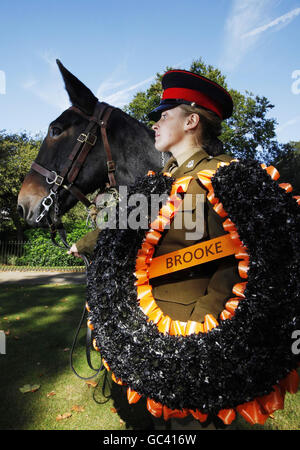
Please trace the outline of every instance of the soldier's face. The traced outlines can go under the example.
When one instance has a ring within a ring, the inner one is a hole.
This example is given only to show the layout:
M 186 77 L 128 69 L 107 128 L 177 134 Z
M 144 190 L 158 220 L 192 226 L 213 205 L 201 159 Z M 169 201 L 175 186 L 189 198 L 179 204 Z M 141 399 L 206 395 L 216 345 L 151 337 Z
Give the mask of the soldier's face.
M 162 112 L 160 120 L 153 125 L 152 128 L 155 132 L 155 148 L 159 151 L 163 152 L 167 151 L 172 152 L 183 140 L 185 136 L 184 123 L 185 125 L 185 116 L 181 108 L 179 106 Z

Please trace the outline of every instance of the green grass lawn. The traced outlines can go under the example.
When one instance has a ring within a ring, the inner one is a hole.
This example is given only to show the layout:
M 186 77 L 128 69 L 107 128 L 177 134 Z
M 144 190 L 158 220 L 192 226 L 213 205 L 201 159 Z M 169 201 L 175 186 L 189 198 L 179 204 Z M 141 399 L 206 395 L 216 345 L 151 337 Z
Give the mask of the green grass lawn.
M 119 386 L 112 382 L 112 398 L 106 398 L 102 393 L 103 374 L 92 380 L 98 382 L 97 388 L 75 376 L 69 365 L 70 350 L 86 299 L 85 286 L 77 285 L 17 286 L 2 287 L 0 295 L 0 330 L 6 331 L 6 355 L 0 355 L 0 430 L 109 430 L 146 429 L 151 427 L 151 417 L 145 407 L 145 403 L 142 399 L 135 405 L 128 405 L 126 399 Z M 269 419 L 264 426 L 251 427 L 240 416 L 231 429 L 265 429 L 294 430 L 300 428 L 300 392 L 295 395 L 286 395 L 285 410 L 274 413 L 274 419 Z M 73 359 L 75 369 L 82 376 L 86 377 L 92 375 L 92 371 L 87 367 L 85 352 L 85 323 L 80 332 Z M 19 389 L 28 384 L 40 387 L 34 392 L 22 393 Z M 93 362 L 96 367 L 99 363 L 99 353 L 93 352 Z

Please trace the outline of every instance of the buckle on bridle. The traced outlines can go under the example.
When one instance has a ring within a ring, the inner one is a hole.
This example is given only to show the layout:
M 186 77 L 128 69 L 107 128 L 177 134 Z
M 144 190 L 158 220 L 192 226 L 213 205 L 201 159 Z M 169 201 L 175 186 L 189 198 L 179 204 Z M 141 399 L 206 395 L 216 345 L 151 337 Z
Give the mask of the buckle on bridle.
M 48 176 L 46 179 L 46 180 L 48 184 L 53 184 L 53 183 L 59 186 L 61 186 L 64 180 L 64 178 L 56 173 L 55 171 L 50 171 L 54 174 L 55 178 L 53 180 L 49 180 Z
M 62 176 L 58 175 L 57 175 L 55 180 L 54 181 L 55 184 L 59 186 L 61 186 L 64 180 L 64 178 Z
M 113 160 L 109 160 L 111 161 L 107 161 L 108 172 L 110 173 L 115 171 L 115 164 Z
M 54 201 L 55 195 L 56 197 L 56 193 L 50 189 L 50 192 L 48 196 L 43 199 L 42 204 L 42 205 L 44 208 L 42 212 L 40 214 L 36 219 L 36 221 L 37 223 L 41 221 L 41 220 L 48 212 Z
M 91 133 L 85 134 L 86 133 L 81 133 L 77 139 L 77 141 L 81 142 L 82 143 L 87 142 L 89 145 L 94 146 L 97 140 L 97 136 Z

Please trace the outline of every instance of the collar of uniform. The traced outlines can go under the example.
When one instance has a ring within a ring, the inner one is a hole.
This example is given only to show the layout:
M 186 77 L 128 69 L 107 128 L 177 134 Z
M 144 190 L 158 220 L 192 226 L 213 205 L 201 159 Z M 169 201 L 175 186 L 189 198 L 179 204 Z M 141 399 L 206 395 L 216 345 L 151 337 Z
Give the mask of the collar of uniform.
M 164 167 L 162 171 L 163 172 L 169 172 L 171 166 L 175 164 L 178 165 L 177 160 L 173 156 L 169 158 Z
M 209 156 L 207 152 L 201 148 L 197 148 L 196 152 L 195 152 L 191 154 L 189 150 L 189 155 L 190 155 L 178 168 L 172 175 L 176 177 L 177 178 L 189 172 L 194 171 L 196 166 L 202 161 L 207 158 L 209 158 Z M 193 164 L 190 163 L 193 161 Z

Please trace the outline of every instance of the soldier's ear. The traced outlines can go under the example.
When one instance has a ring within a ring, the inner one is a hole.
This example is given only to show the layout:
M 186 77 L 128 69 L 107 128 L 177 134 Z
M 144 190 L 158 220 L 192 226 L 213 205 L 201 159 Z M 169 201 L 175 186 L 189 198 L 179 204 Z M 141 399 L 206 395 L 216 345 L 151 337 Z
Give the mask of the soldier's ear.
M 184 125 L 184 129 L 188 131 L 189 130 L 191 130 L 196 129 L 200 121 L 200 117 L 199 115 L 195 113 L 190 113 L 185 119 Z

